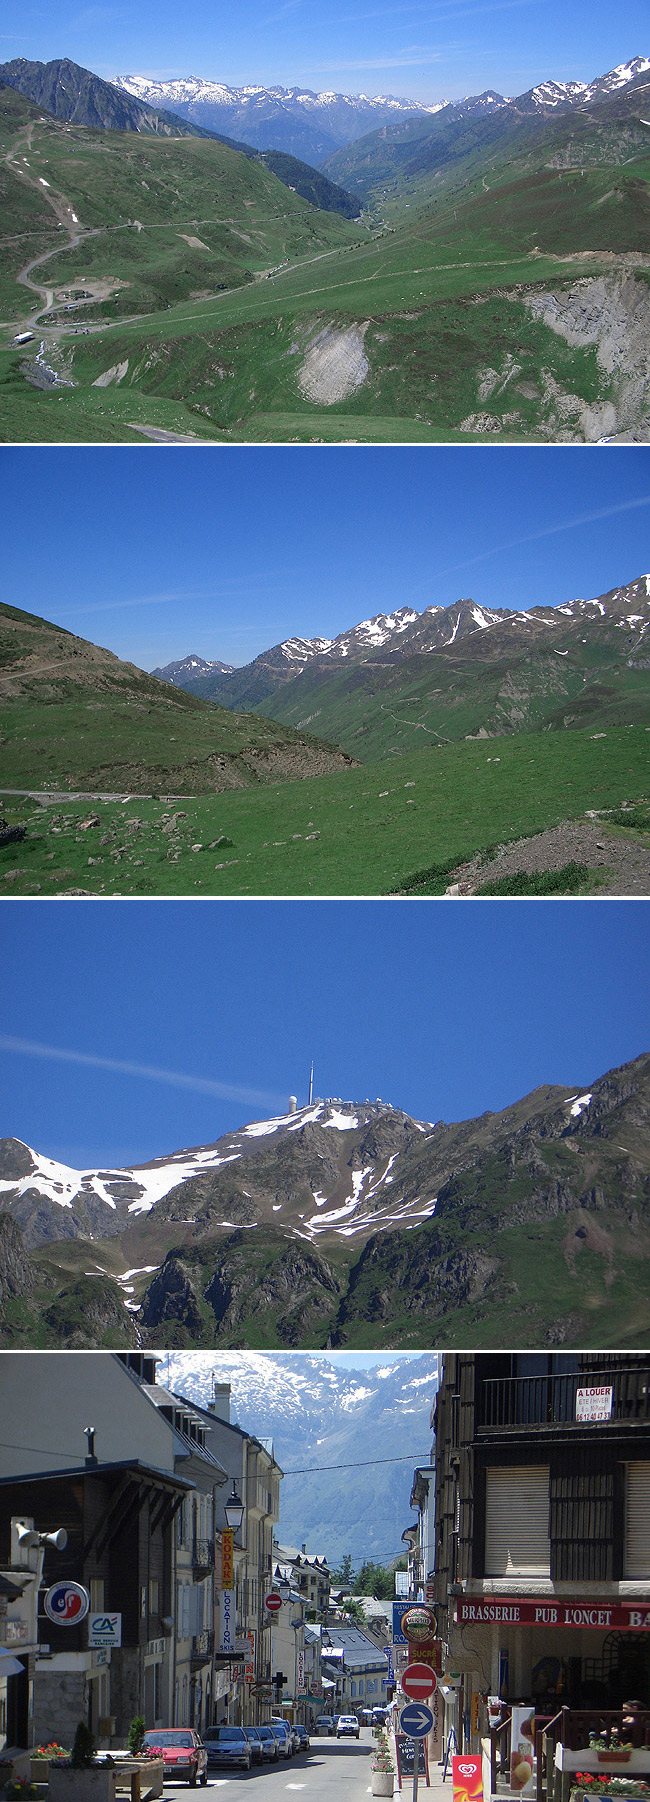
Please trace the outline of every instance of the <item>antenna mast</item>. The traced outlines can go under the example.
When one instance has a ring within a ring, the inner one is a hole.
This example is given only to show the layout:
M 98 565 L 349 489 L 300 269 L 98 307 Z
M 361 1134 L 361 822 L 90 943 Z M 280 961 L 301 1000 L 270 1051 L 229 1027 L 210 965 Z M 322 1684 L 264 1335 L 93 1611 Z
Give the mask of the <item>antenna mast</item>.
M 314 1068 L 313 1059 L 312 1059 L 310 1071 L 309 1086 L 309 1106 L 312 1106 L 313 1096 L 313 1088 Z

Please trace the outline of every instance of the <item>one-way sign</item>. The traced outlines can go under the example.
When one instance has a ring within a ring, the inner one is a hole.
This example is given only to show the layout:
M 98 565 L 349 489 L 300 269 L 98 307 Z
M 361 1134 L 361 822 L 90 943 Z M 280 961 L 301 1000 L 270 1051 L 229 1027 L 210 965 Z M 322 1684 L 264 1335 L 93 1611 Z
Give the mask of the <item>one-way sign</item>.
M 424 1738 L 430 1733 L 434 1725 L 434 1716 L 431 1709 L 421 1703 L 411 1702 L 401 1710 L 399 1719 L 401 1731 L 413 1738 Z
M 422 1662 L 416 1662 L 408 1665 L 401 1676 L 401 1685 L 404 1692 L 410 1699 L 424 1701 L 435 1692 L 437 1684 L 437 1678 L 431 1667 Z

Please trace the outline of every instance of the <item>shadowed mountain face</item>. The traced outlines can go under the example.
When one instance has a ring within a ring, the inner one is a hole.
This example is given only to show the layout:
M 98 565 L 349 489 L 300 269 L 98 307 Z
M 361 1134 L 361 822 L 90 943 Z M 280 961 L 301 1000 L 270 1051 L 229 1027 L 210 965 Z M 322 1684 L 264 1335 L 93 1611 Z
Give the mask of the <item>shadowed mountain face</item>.
M 0 81 L 16 89 L 54 117 L 90 127 L 177 137 L 209 135 L 196 125 L 121 92 L 111 84 L 66 58 L 55 59 L 46 64 L 19 58 L 0 65 Z
M 119 1282 L 127 1310 L 152 1346 L 215 1345 L 438 1344 L 461 1322 L 484 1343 L 502 1343 L 504 1307 L 508 1309 L 514 1343 L 579 1343 L 586 1332 L 605 1344 L 638 1329 L 639 1310 L 647 1310 L 650 1179 L 650 1053 L 584 1087 L 544 1086 L 503 1111 L 456 1124 L 418 1122 L 386 1103 L 325 1101 L 271 1121 L 252 1123 L 210 1146 L 183 1151 L 131 1170 L 74 1171 L 40 1157 L 16 1141 L 3 1142 L 0 1198 L 50 1277 L 57 1262 L 69 1273 L 78 1255 L 85 1275 Z

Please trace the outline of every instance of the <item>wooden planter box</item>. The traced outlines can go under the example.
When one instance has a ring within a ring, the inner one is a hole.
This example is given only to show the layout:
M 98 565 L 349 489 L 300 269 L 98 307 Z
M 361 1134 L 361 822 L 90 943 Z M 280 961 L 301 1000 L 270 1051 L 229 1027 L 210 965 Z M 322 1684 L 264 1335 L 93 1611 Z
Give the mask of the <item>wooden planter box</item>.
M 598 1762 L 605 1764 L 625 1764 L 629 1762 L 632 1748 L 626 1747 L 614 1747 L 612 1748 L 597 1748 L 597 1754 Z

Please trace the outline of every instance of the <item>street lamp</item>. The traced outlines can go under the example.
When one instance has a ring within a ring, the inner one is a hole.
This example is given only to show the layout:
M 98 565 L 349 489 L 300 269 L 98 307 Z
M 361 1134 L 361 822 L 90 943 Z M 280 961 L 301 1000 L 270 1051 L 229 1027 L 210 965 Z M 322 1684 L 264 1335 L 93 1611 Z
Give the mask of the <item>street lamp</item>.
M 244 1505 L 237 1493 L 234 1478 L 233 1483 L 232 1493 L 225 1505 L 225 1514 L 228 1527 L 237 1533 L 241 1528 L 244 1512 Z

